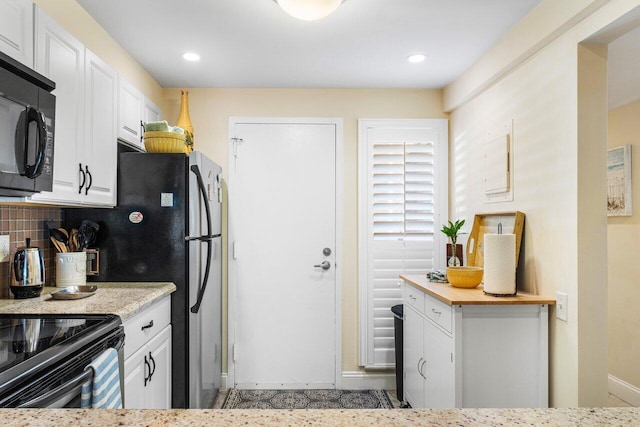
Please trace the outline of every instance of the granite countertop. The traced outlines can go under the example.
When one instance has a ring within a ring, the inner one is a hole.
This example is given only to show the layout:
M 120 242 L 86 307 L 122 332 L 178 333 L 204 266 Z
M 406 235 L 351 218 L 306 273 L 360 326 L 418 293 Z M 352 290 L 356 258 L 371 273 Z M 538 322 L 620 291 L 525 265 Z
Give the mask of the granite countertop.
M 214 426 L 247 425 L 277 426 L 281 425 L 298 426 L 304 425 L 363 426 L 379 425 L 384 426 L 498 426 L 578 426 L 582 427 L 597 426 L 625 426 L 636 425 L 640 415 L 640 408 L 573 408 L 569 409 L 414 409 L 336 410 L 121 410 L 45 409 L 0 409 L 0 416 L 5 427 L 24 426 L 113 426 Z
M 74 300 L 56 300 L 51 297 L 51 293 L 61 289 L 56 287 L 45 287 L 40 297 L 27 299 L 0 299 L 0 314 L 117 314 L 123 321 L 176 290 L 175 284 L 168 282 L 145 282 L 141 283 L 133 282 L 91 282 L 90 285 L 97 285 L 98 288 L 94 295 L 86 298 Z
M 470 289 L 453 287 L 448 283 L 444 283 L 432 282 L 424 276 L 413 275 L 407 276 L 401 275 L 400 278 L 413 287 L 432 296 L 445 303 L 451 305 L 516 305 L 539 304 L 555 305 L 555 299 L 526 293 L 519 291 L 516 296 L 504 296 L 498 297 L 484 294 L 482 286 Z

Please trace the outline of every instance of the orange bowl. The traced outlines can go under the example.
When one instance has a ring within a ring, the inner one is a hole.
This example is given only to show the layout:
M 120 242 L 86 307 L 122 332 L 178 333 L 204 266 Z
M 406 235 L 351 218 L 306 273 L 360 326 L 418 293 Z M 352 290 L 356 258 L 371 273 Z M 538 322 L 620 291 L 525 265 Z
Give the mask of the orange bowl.
M 483 276 L 483 267 L 463 266 L 458 266 L 456 267 L 446 267 L 446 273 L 448 282 L 454 287 L 465 288 L 475 288 L 481 283 Z

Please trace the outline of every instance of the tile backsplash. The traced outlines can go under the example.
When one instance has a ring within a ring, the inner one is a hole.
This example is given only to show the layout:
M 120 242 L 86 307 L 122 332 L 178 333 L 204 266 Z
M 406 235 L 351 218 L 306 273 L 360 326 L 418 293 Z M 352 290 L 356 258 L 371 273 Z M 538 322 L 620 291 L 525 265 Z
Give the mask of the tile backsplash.
M 46 286 L 55 286 L 55 251 L 49 239 L 49 233 L 46 221 L 52 221 L 60 225 L 62 214 L 61 208 L 45 207 L 15 206 L 0 206 L 0 235 L 10 235 L 10 262 L 0 263 L 0 298 L 12 297 L 9 288 L 11 281 L 11 264 L 15 253 L 18 247 L 24 247 L 26 238 L 31 238 L 31 246 L 40 248 L 43 254 L 45 265 L 45 278 Z

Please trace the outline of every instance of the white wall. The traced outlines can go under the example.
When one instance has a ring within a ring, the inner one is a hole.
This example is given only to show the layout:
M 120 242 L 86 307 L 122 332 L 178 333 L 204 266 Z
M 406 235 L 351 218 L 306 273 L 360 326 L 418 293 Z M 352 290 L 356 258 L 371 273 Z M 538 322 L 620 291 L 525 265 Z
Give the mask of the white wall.
M 554 14 L 558 6 L 557 0 L 545 0 L 534 12 L 515 28 L 467 73 L 445 89 L 445 105 L 456 108 L 451 112 L 451 196 L 450 217 L 472 220 L 475 213 L 520 210 L 526 214 L 525 231 L 518 282 L 520 289 L 554 297 L 556 290 L 569 294 L 568 322 L 557 321 L 552 309 L 550 323 L 550 397 L 552 406 L 607 406 L 606 212 L 604 208 L 604 158 L 606 135 L 606 47 L 577 46 L 584 40 L 634 7 L 640 5 L 640 1 L 594 1 L 568 0 L 561 2 L 573 12 L 562 16 L 566 23 L 558 22 Z M 514 202 L 486 204 L 483 199 L 483 145 L 489 130 L 512 120 L 514 124 Z M 537 31 L 538 42 L 527 42 L 523 35 L 530 28 L 545 29 L 548 34 Z

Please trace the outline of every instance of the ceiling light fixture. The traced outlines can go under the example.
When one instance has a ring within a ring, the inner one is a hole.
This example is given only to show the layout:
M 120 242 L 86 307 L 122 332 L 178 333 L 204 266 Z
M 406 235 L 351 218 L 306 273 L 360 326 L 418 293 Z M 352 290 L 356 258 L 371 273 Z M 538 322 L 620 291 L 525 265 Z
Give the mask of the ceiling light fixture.
M 310 21 L 324 18 L 336 10 L 345 0 L 274 0 L 286 13 L 298 19 Z
M 183 54 L 183 59 L 187 60 L 188 61 L 198 61 L 200 60 L 200 56 L 197 54 L 192 52 L 188 52 Z
M 424 54 L 412 54 L 406 58 L 408 62 L 413 63 L 418 63 L 422 62 L 426 60 L 426 55 Z

